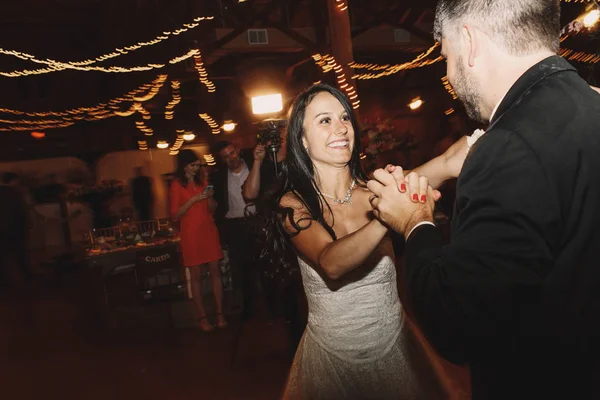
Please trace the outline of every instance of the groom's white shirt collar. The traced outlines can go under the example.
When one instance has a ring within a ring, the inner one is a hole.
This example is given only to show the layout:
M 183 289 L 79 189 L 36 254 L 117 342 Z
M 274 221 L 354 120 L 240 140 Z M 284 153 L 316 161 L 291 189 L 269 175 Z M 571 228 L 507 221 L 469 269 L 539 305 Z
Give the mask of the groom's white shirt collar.
M 467 141 L 468 145 L 467 152 L 468 153 L 471 147 L 486 131 L 480 129 L 476 129 L 473 134 L 467 137 Z M 420 226 L 426 224 L 435 226 L 435 224 L 429 221 L 423 221 L 416 224 L 410 231 L 406 236 L 406 241 L 414 230 Z M 506 92 L 500 99 L 497 103 L 492 112 L 489 120 L 492 121 L 493 118 L 506 95 Z

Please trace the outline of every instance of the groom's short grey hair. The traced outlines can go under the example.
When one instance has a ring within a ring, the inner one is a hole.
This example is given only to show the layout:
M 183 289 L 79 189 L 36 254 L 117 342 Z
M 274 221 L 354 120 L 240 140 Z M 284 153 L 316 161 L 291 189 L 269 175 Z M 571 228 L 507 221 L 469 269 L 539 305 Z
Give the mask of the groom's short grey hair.
M 471 23 L 484 32 L 500 47 L 513 56 L 521 56 L 542 50 L 549 50 L 556 53 L 559 48 L 560 22 L 560 0 L 439 0 L 437 5 L 434 26 L 434 38 L 441 43 L 442 36 L 451 41 L 453 46 L 457 46 L 461 27 L 466 23 Z

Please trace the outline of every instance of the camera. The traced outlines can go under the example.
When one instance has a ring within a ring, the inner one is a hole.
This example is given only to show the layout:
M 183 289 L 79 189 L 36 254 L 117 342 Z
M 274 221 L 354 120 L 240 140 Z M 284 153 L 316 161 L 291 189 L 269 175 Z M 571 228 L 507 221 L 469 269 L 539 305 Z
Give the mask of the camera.
M 267 150 L 276 153 L 279 149 L 281 145 L 281 129 L 285 127 L 287 123 L 287 120 L 277 119 L 269 119 L 261 122 L 259 126 L 259 130 L 257 136 L 257 143 L 265 146 Z

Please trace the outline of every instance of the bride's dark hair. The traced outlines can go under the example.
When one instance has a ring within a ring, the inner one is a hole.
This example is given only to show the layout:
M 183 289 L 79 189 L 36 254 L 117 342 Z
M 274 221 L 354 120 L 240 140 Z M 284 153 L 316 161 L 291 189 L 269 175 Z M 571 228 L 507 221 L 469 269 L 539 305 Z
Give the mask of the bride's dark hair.
M 314 221 L 320 223 L 335 240 L 336 236 L 332 228 L 333 220 L 331 226 L 326 220 L 324 211 L 326 206 L 330 216 L 332 211 L 325 199 L 317 190 L 314 166 L 303 144 L 304 130 L 304 122 L 307 108 L 316 95 L 325 92 L 336 98 L 344 108 L 350 120 L 354 133 L 354 145 L 348 165 L 352 178 L 362 187 L 366 181 L 366 176 L 361 166 L 360 159 L 361 154 L 359 128 L 351 105 L 348 99 L 341 91 L 326 84 L 316 84 L 301 92 L 293 103 L 287 128 L 287 153 L 276 184 L 272 190 L 268 192 L 259 203 L 259 214 L 263 223 L 262 227 L 265 243 L 260 257 L 279 270 L 278 264 L 284 264 L 294 250 L 289 238 L 298 234 L 301 230 L 305 229 Z M 305 207 L 306 215 L 294 221 L 294 209 L 280 205 L 282 198 L 288 194 L 292 194 Z M 284 224 L 286 220 L 293 229 L 292 233 L 285 229 Z

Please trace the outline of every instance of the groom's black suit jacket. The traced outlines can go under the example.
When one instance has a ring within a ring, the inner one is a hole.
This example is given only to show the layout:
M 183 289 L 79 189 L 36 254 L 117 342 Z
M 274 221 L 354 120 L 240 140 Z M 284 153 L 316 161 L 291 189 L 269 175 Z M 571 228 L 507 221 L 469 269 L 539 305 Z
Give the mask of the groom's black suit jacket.
M 450 245 L 444 245 L 439 230 L 431 225 L 420 226 L 409 237 L 406 246 L 406 279 L 411 303 L 418 320 L 430 341 L 445 358 L 456 363 L 467 363 L 471 369 L 473 399 L 600 399 L 600 328 L 600 98 L 564 59 L 554 55 L 533 66 L 514 84 L 501 103 L 487 131 L 470 150 L 457 183 L 457 196 Z

